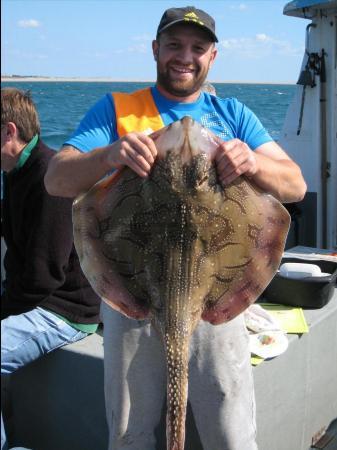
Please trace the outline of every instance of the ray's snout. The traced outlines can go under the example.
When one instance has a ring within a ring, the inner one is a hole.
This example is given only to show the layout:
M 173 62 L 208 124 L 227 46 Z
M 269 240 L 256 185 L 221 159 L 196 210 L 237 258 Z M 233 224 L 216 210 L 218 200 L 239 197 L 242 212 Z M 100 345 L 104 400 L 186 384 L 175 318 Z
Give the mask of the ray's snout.
M 188 131 L 193 125 L 195 121 L 194 121 L 192 117 L 188 116 L 184 116 L 181 120 L 182 126 Z
M 200 154 L 205 154 L 209 159 L 214 160 L 215 150 L 217 146 L 216 142 L 213 137 L 209 134 L 208 130 L 201 125 L 189 116 L 184 116 L 182 119 L 171 124 L 161 132 L 157 132 L 152 136 L 158 150 L 158 155 L 160 159 L 165 158 L 167 153 L 171 153 L 180 158 L 183 164 L 188 164 L 196 156 Z
M 172 128 L 175 132 L 177 131 L 181 128 L 187 133 L 188 133 L 195 122 L 193 118 L 190 116 L 185 116 L 180 120 L 172 123 L 167 127 L 167 131 L 171 130 Z

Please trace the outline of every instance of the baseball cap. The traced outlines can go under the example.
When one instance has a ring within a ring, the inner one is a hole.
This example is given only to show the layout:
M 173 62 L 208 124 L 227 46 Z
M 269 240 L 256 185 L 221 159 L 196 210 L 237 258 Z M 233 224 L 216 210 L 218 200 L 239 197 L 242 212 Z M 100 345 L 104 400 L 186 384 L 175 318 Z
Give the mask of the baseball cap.
M 163 15 L 159 24 L 157 31 L 157 36 L 163 31 L 172 26 L 179 23 L 189 23 L 194 24 L 202 28 L 208 32 L 211 36 L 214 42 L 218 42 L 217 36 L 215 34 L 215 22 L 213 18 L 205 12 L 192 6 L 186 6 L 188 7 L 176 8 L 171 8 L 166 10 Z

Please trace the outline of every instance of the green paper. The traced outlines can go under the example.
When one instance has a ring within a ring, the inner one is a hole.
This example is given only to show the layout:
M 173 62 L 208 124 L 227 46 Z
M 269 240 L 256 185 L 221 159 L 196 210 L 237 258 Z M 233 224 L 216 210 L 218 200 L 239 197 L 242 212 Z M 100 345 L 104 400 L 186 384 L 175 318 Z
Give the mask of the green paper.
M 276 318 L 280 326 L 284 332 L 289 333 L 300 334 L 309 332 L 309 328 L 306 321 L 302 308 L 275 304 L 265 303 L 259 304 L 272 315 Z

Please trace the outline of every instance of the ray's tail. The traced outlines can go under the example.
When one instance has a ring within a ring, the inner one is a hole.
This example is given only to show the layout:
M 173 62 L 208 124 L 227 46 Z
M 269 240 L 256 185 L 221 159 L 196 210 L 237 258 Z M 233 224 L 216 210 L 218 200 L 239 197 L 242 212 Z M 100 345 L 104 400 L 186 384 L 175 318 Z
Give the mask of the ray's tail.
M 181 327 L 175 327 L 173 332 L 166 332 L 165 337 L 165 344 L 167 360 L 167 416 L 166 420 L 167 430 L 167 450 L 184 450 L 185 434 L 185 425 L 188 389 L 188 367 L 189 347 L 190 335 Z

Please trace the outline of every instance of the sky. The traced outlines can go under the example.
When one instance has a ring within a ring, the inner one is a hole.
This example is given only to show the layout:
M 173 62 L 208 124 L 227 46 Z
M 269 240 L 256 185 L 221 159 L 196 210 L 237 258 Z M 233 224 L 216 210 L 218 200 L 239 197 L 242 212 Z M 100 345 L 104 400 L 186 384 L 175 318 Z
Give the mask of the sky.
M 151 48 L 151 43 L 163 12 L 169 7 L 186 6 L 192 2 L 175 0 L 21 0 L 1 0 L 1 75 L 27 75 L 57 77 L 96 77 L 117 80 L 155 81 L 156 71 Z M 269 0 L 260 1 L 250 0 L 243 1 L 227 0 L 203 0 L 192 3 L 195 7 L 205 10 L 215 19 L 217 35 L 219 39 L 217 59 L 207 78 L 215 82 L 266 82 L 295 83 L 298 78 L 304 52 L 306 19 L 284 16 L 282 11 L 287 1 Z

